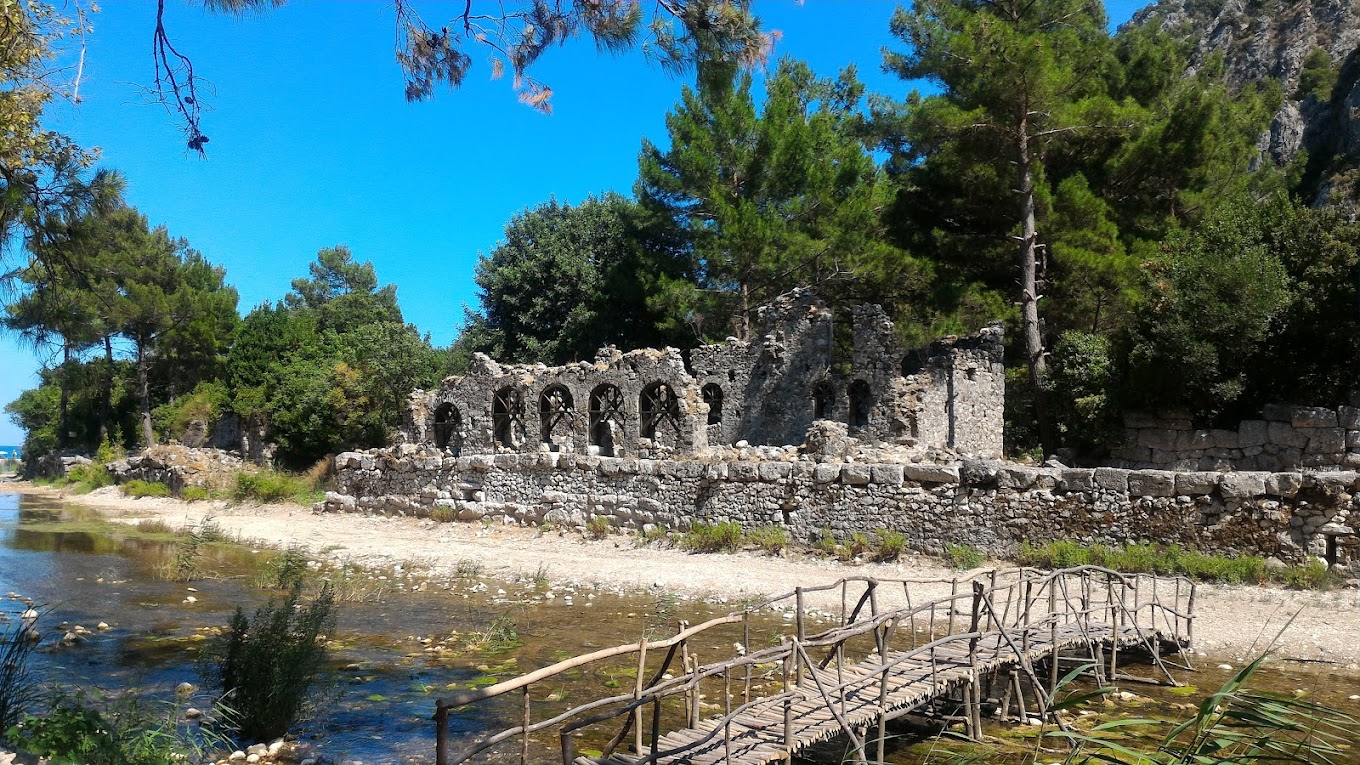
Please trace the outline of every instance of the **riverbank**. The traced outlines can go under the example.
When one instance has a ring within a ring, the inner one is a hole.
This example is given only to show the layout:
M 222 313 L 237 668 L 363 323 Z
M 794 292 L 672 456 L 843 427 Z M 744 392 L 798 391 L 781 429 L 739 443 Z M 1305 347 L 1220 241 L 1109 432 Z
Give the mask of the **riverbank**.
M 225 532 L 275 547 L 299 546 L 315 557 L 376 567 L 397 566 L 436 578 L 454 577 L 461 566 L 477 565 L 484 574 L 504 579 L 545 574 L 551 581 L 596 586 L 622 591 L 643 590 L 729 601 L 743 601 L 787 592 L 797 585 L 816 585 L 852 575 L 885 578 L 948 579 L 956 574 L 932 557 L 905 556 L 895 563 L 847 564 L 825 558 L 797 555 L 775 557 L 754 553 L 702 554 L 635 546 L 632 536 L 615 535 L 599 540 L 584 540 L 578 532 L 541 533 L 536 529 L 474 523 L 440 523 L 412 518 L 313 513 L 309 508 L 294 504 L 240 505 L 205 501 L 190 503 L 168 498 L 129 498 L 112 486 L 82 496 L 18 481 L 5 481 L 0 489 L 55 498 L 96 509 L 112 520 L 132 523 L 151 518 L 176 527 L 212 514 Z M 1196 650 L 1216 662 L 1240 662 L 1261 651 L 1294 616 L 1274 652 L 1281 659 L 1326 663 L 1350 671 L 1360 670 L 1360 593 L 1352 589 L 1323 592 L 1285 590 L 1271 587 L 1199 585 L 1196 607 Z M 947 595 L 947 585 L 935 584 L 912 589 L 922 599 Z

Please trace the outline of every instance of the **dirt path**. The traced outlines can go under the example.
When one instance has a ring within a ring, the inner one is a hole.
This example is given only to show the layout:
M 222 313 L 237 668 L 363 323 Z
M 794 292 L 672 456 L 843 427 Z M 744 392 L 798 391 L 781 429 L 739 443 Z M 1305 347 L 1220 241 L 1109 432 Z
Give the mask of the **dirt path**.
M 379 567 L 400 564 L 437 577 L 453 575 L 461 562 L 476 561 L 485 574 L 505 579 L 544 572 L 551 581 L 567 581 L 619 590 L 657 590 L 729 601 L 785 593 L 797 585 L 822 584 L 851 574 L 884 578 L 949 578 L 955 574 L 932 558 L 908 557 L 895 563 L 851 565 L 808 556 L 773 557 L 751 553 L 693 555 L 678 551 L 635 547 L 631 537 L 619 535 L 596 541 L 583 540 L 578 533 L 542 534 L 532 529 L 361 515 L 314 514 L 310 509 L 292 504 L 253 506 L 212 502 L 186 503 L 175 499 L 127 498 L 113 486 L 85 495 L 71 495 L 21 482 L 4 482 L 0 489 L 54 497 L 97 509 L 114 520 L 130 522 L 153 517 L 175 527 L 211 513 L 225 531 L 272 546 L 299 545 L 318 557 Z M 1279 657 L 1325 662 L 1360 671 L 1360 593 L 1353 589 L 1330 592 L 1302 592 L 1260 587 L 1200 585 L 1196 609 L 1196 650 L 1219 661 L 1238 661 L 1264 647 L 1297 612 L 1275 651 Z M 946 585 L 924 586 L 921 599 L 948 594 Z

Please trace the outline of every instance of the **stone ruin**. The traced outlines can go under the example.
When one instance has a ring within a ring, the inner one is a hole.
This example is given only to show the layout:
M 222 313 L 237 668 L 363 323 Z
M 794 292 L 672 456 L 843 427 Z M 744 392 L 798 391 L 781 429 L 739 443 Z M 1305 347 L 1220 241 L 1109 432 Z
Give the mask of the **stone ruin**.
M 595 359 L 561 366 L 502 364 L 478 353 L 466 375 L 446 377 L 437 391 L 411 393 L 404 437 L 409 442 L 434 446 L 452 455 L 546 452 L 649 459 L 691 458 L 716 448 L 731 446 L 785 446 L 802 444 L 815 421 L 841 422 L 850 438 L 922 452 L 931 448 L 988 457 L 1001 456 L 1004 395 L 1002 328 L 994 324 L 967 338 L 944 338 L 924 348 L 904 349 L 892 323 L 879 305 L 855 306 L 850 317 L 854 351 L 847 367 L 838 363 L 833 312 L 809 290 L 797 290 L 758 311 L 752 341 L 733 339 L 683 352 L 673 348 L 621 352 L 610 346 L 598 352 Z

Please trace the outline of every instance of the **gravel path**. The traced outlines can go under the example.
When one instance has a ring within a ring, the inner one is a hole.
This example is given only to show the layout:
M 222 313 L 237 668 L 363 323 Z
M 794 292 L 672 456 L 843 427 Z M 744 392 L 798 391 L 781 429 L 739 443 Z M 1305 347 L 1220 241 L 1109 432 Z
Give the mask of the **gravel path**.
M 186 503 L 175 499 L 127 498 L 113 486 L 85 495 L 69 495 L 17 481 L 0 488 L 47 496 L 98 509 L 112 519 L 127 522 L 153 517 L 175 527 L 212 513 L 225 531 L 272 546 L 300 545 L 316 556 L 375 566 L 399 564 L 437 576 L 453 575 L 461 561 L 478 561 L 485 574 L 508 579 L 545 570 L 549 579 L 626 590 L 660 590 L 694 596 L 740 599 L 784 593 L 799 585 L 823 584 L 849 575 L 888 578 L 949 578 L 955 574 L 932 558 L 908 557 L 892 564 L 848 564 L 807 556 L 772 557 L 753 553 L 691 555 L 680 551 L 635 547 L 630 536 L 614 536 L 591 542 L 574 533 L 543 533 L 525 528 L 361 515 L 314 514 L 311 510 L 294 504 L 230 505 L 220 502 Z M 1299 592 L 1266 587 L 1200 585 L 1196 607 L 1196 650 L 1216 660 L 1239 662 L 1264 648 L 1293 617 L 1274 651 L 1280 658 L 1327 662 L 1352 671 L 1360 670 L 1360 593 L 1353 589 L 1328 592 Z M 947 585 L 924 586 L 919 599 L 948 595 Z M 816 605 L 832 608 L 830 599 Z

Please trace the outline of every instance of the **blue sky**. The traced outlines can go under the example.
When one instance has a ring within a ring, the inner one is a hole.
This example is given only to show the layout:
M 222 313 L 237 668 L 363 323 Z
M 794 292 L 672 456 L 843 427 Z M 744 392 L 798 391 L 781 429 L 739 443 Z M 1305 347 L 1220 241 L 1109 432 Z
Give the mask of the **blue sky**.
M 462 88 L 421 104 L 405 103 L 400 72 L 392 58 L 392 5 L 387 2 L 294 2 L 243 20 L 211 15 L 183 2 L 167 3 L 167 27 L 176 46 L 192 58 L 197 72 L 215 86 L 202 127 L 211 139 L 206 160 L 185 151 L 177 123 L 138 89 L 152 79 L 150 48 L 155 3 L 114 1 L 103 6 L 88 42 L 80 105 L 54 109 L 48 125 L 102 151 L 101 164 L 124 172 L 129 202 L 222 266 L 241 295 L 240 311 L 280 298 L 321 248 L 344 243 L 362 260 L 373 261 L 381 282 L 396 284 L 404 315 L 442 346 L 455 337 L 464 304 L 476 306 L 473 264 L 496 245 L 510 216 L 551 197 L 573 203 L 607 190 L 630 192 L 641 138 L 664 142 L 664 118 L 685 83 L 647 64 L 639 53 L 612 58 L 584 39 L 545 54 L 533 74 L 554 88 L 554 114 L 544 116 L 516 102 L 508 80 L 489 81 L 489 68 L 479 58 Z M 902 97 L 910 86 L 880 72 L 881 48 L 895 43 L 886 26 L 895 4 L 867 0 L 788 2 L 756 0 L 765 27 L 783 33 L 775 53 L 804 59 L 820 74 L 830 75 L 852 62 L 871 91 Z M 0 336 L 0 404 L 35 384 L 40 358 Z M 1113 2 L 1109 7 L 1112 24 L 1123 23 L 1142 2 Z M 22 433 L 6 417 L 0 423 L 0 444 L 20 444 Z M 427 22 L 442 22 L 443 5 L 422 5 Z

